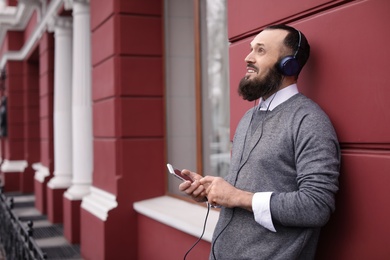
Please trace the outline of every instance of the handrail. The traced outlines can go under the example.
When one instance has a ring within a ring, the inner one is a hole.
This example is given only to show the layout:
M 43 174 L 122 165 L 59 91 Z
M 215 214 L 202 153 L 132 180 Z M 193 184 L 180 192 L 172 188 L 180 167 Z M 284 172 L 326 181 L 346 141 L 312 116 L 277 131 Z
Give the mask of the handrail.
M 47 256 L 45 252 L 43 252 L 37 244 L 33 237 L 33 222 L 29 221 L 25 223 L 19 220 L 15 213 L 12 211 L 14 204 L 13 198 L 7 198 L 3 192 L 2 188 L 0 186 L 0 242 L 3 246 L 7 259 L 15 259 L 36 260 L 40 260 L 47 259 Z

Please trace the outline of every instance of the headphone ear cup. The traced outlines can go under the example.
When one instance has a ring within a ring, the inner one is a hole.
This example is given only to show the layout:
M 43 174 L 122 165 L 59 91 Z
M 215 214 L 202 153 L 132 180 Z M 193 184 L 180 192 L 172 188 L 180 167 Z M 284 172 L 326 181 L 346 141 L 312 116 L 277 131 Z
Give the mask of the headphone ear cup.
M 284 75 L 286 76 L 290 76 L 297 75 L 299 71 L 300 67 L 298 61 L 295 57 L 290 55 L 283 58 L 278 64 L 279 71 Z

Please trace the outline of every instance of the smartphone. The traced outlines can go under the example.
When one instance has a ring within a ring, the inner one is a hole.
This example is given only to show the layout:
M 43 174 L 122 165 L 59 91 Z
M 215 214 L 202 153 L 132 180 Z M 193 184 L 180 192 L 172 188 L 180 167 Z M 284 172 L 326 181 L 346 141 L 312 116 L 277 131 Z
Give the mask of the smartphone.
M 179 170 L 173 167 L 172 165 L 168 163 L 167 166 L 168 169 L 171 174 L 179 179 L 183 181 L 188 181 L 193 182 L 193 180 L 188 176 L 181 173 L 181 170 Z

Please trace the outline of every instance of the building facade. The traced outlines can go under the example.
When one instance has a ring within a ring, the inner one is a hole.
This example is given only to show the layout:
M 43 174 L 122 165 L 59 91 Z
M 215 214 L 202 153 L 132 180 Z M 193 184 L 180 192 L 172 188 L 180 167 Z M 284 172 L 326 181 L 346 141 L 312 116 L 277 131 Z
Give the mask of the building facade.
M 176 185 L 167 174 L 166 163 L 180 164 L 179 156 L 192 154 L 191 169 L 207 173 L 207 166 L 202 157 L 202 129 L 197 127 L 208 112 L 201 104 L 205 97 L 200 91 L 202 84 L 202 33 L 198 31 L 206 24 L 201 15 L 205 0 L 4 0 L 0 14 L 1 124 L 1 180 L 6 192 L 35 193 L 35 207 L 53 223 L 63 223 L 65 237 L 71 243 L 80 244 L 83 259 L 180 259 L 201 234 L 206 213 L 205 205 L 196 205 L 174 191 Z M 230 140 L 241 116 L 252 105 L 239 99 L 236 88 L 245 71 L 244 58 L 248 52 L 250 39 L 268 25 L 278 23 L 290 24 L 303 32 L 311 42 L 312 54 L 298 81 L 300 91 L 317 102 L 329 116 L 336 129 L 342 150 L 342 166 L 336 212 L 322 232 L 317 259 L 386 259 L 390 257 L 390 248 L 386 239 L 390 226 L 386 220 L 390 217 L 388 184 L 390 180 L 390 91 L 388 86 L 390 79 L 386 66 L 390 53 L 387 43 L 390 39 L 388 31 L 390 4 L 387 0 L 348 1 L 344 0 L 285 1 L 281 0 L 227 0 L 226 4 L 227 18 L 228 60 L 224 61 L 229 75 L 230 89 L 224 99 L 230 108 Z M 218 210 L 211 211 L 203 239 L 190 254 L 189 259 L 208 259 L 212 231 L 218 217 Z M 175 130 L 194 121 L 193 131 L 194 141 L 188 145 Z

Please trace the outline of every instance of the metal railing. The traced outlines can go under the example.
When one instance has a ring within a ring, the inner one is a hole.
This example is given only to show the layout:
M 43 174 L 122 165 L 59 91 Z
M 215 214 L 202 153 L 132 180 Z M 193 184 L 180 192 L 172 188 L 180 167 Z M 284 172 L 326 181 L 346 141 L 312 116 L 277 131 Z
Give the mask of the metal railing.
M 41 250 L 35 241 L 33 237 L 34 230 L 33 229 L 33 221 L 23 222 L 19 220 L 19 219 L 12 210 L 14 205 L 13 198 L 8 198 L 4 195 L 1 186 L 0 188 L 0 243 L 2 243 L 7 259 L 39 260 L 43 259 L 47 259 L 46 253 Z

